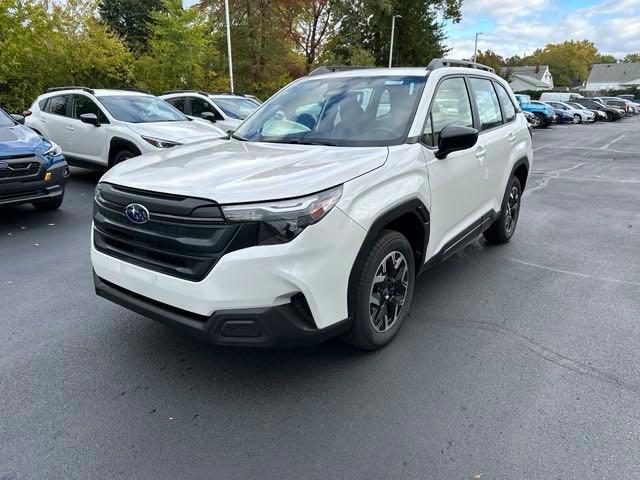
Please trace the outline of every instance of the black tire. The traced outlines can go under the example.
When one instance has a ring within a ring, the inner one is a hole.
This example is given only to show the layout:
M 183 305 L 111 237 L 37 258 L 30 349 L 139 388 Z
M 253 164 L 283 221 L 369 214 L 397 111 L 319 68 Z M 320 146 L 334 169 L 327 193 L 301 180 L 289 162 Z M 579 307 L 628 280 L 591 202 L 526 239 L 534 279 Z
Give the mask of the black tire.
M 349 309 L 353 322 L 351 330 L 343 336 L 344 340 L 356 347 L 365 350 L 379 349 L 389 343 L 395 336 L 409 311 L 415 282 L 415 264 L 412 247 L 406 237 L 397 231 L 383 230 L 376 239 L 371 249 L 361 252 L 354 266 L 349 291 Z M 377 307 L 373 300 L 378 302 Z
M 614 119 L 614 117 L 612 113 L 610 112 L 606 112 L 607 120 L 609 122 L 613 121 Z
M 41 201 L 31 203 L 35 209 L 42 211 L 49 211 L 58 209 L 62 205 L 63 201 L 63 196 L 52 199 Z
M 545 122 L 544 119 L 543 115 L 535 112 L 533 120 L 532 118 L 532 124 L 533 128 L 542 128 Z
M 137 156 L 134 152 L 130 151 L 131 150 L 123 149 L 125 150 L 120 150 L 113 158 L 109 166 L 110 168 L 130 158 Z
M 510 180 L 503 199 L 500 216 L 494 222 L 483 234 L 488 243 L 495 244 L 501 244 L 509 242 L 515 232 L 517 226 L 522 198 L 522 190 L 520 182 L 517 177 L 513 176 Z

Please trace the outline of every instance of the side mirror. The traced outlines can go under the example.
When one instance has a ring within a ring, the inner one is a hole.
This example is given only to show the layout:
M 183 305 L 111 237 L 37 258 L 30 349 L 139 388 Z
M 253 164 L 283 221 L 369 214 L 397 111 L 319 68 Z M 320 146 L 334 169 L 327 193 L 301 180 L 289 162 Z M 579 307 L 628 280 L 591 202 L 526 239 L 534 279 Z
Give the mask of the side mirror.
M 214 113 L 210 112 L 202 112 L 200 116 L 202 119 L 207 120 L 213 123 L 216 123 L 216 119 Z
M 79 118 L 83 123 L 89 124 L 97 127 L 101 126 L 97 116 L 93 113 L 86 113 L 80 115 Z
M 471 148 L 477 143 L 478 137 L 478 132 L 475 128 L 453 125 L 445 126 L 440 133 L 438 144 L 438 149 L 435 154 L 436 158 L 440 159 L 444 159 L 452 152 L 464 150 Z
M 24 125 L 25 123 L 25 118 L 23 115 L 15 114 L 11 114 L 11 117 L 19 124 Z

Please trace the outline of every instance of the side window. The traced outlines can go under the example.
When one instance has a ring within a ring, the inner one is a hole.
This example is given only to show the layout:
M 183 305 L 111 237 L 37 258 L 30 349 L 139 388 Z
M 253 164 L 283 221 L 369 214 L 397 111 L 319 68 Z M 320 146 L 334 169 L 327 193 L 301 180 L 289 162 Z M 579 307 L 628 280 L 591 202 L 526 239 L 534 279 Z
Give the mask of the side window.
M 505 122 L 510 122 L 516 118 L 516 111 L 510 97 L 504 87 L 498 83 L 494 83 L 505 118 Z
M 49 101 L 49 98 L 45 98 L 45 99 L 39 101 L 39 108 L 41 112 L 47 111 L 47 105 Z
M 63 116 L 67 116 L 67 108 L 69 99 L 69 95 L 65 95 L 61 96 L 51 97 L 47 107 L 47 112 L 54 114 Z
M 215 109 L 210 105 L 210 103 L 203 99 L 195 97 L 190 97 L 191 105 L 191 115 L 194 116 L 199 117 L 205 112 L 215 113 Z
M 73 118 L 79 119 L 81 114 L 92 113 L 96 115 L 100 123 L 108 123 L 107 119 L 103 112 L 93 100 L 83 95 L 74 95 L 74 107 Z
M 470 81 L 474 99 L 477 106 L 481 125 L 480 130 L 486 130 L 498 126 L 502 124 L 502 116 L 497 96 L 493 88 L 491 81 L 487 79 L 475 78 L 471 78 Z
M 456 125 L 469 127 L 473 127 L 473 120 L 471 106 L 468 93 L 465 82 L 463 78 L 451 78 L 441 82 L 434 97 L 424 131 L 423 141 L 430 146 L 437 146 L 440 133 L 445 126 L 452 125 Z
M 175 98 L 167 99 L 166 101 L 177 109 L 184 113 L 186 113 L 185 109 L 185 105 L 186 97 L 179 97 Z

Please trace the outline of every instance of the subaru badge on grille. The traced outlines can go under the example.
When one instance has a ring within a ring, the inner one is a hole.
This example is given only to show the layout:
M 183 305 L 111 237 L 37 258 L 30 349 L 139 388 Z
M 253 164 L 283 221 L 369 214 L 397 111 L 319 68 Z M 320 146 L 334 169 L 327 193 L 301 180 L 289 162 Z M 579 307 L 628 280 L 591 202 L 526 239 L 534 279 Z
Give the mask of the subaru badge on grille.
M 136 203 L 128 204 L 125 209 L 125 213 L 127 218 L 134 223 L 141 224 L 146 223 L 149 219 L 149 212 L 147 208 L 140 204 Z

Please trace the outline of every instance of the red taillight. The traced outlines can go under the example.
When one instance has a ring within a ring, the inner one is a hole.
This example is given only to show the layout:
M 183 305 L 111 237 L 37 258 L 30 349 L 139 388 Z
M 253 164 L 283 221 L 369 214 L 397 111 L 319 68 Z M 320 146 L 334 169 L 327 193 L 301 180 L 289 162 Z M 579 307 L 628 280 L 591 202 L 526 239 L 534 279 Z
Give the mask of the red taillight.
M 24 111 L 22 115 L 25 117 L 27 117 L 31 115 L 33 113 L 29 110 L 25 110 L 27 111 Z

